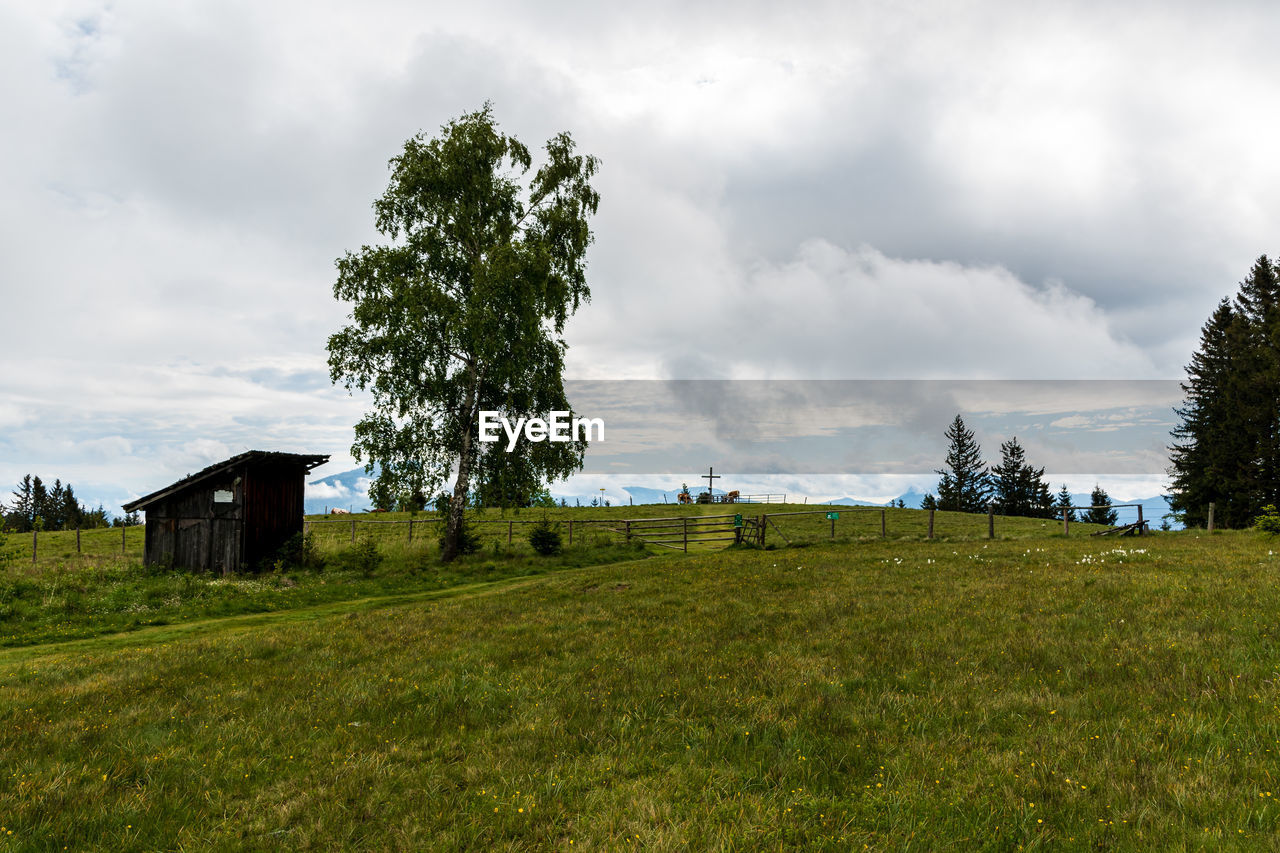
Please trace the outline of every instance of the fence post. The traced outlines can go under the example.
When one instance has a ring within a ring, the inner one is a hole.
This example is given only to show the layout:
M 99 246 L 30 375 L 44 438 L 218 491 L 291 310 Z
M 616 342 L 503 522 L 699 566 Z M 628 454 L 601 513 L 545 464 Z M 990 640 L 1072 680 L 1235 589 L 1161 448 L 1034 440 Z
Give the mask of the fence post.
M 1069 518 L 1070 508 L 1063 508 L 1062 513 L 1063 528 L 1064 536 L 1069 535 Z
M 568 544 L 571 545 L 573 544 L 573 520 L 571 517 L 568 522 Z
M 760 518 L 760 545 L 762 549 L 764 548 L 766 539 L 766 534 L 767 514 L 762 514 Z
M 1138 510 L 1138 523 L 1137 532 L 1139 536 L 1144 535 L 1143 507 L 1140 503 L 1137 508 Z
M 625 541 L 628 546 L 631 540 L 631 522 L 629 519 L 625 521 Z
M 513 539 L 513 521 L 509 520 L 508 527 L 508 545 L 511 546 Z
M 682 519 L 683 541 L 683 550 L 687 555 L 688 537 L 688 516 L 683 516 Z
M 988 539 L 995 539 L 994 524 L 994 520 L 995 506 L 994 502 L 990 502 L 988 510 Z
M 881 535 L 882 539 L 886 537 L 886 510 L 882 508 L 881 515 Z
M 835 519 L 834 516 L 831 520 L 830 529 L 830 538 L 834 540 L 835 528 Z
M 1215 503 L 1209 502 L 1208 509 L 1207 532 L 1212 534 L 1214 531 L 1214 519 Z
M 356 522 L 353 518 L 351 521 L 351 529 L 350 540 L 353 545 L 355 541 L 356 527 Z
M 414 520 L 410 519 L 408 522 L 408 539 L 411 544 L 413 537 L 413 532 Z
M 125 539 L 127 528 L 127 523 L 122 525 L 122 554 L 124 554 L 126 550 L 126 539 Z
M 935 510 L 930 508 L 928 518 L 928 527 L 927 538 L 931 540 L 934 538 L 934 522 Z

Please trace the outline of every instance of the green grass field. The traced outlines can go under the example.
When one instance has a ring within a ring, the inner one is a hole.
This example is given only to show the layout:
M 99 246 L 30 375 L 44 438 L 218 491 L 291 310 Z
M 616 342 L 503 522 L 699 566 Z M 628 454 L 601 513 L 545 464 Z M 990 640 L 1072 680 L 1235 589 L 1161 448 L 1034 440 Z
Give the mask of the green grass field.
M 1280 543 L 1245 533 L 1181 533 L 1120 540 L 1022 530 L 1019 538 L 924 541 L 904 529 L 901 540 L 879 541 L 879 529 L 833 544 L 669 556 L 496 579 L 218 619 L 194 619 L 81 641 L 0 649 L 0 849 L 656 849 L 1004 850 L 1029 849 L 1273 849 L 1280 841 L 1277 806 L 1280 741 Z
M 566 552 L 552 558 L 537 556 L 527 542 L 529 524 L 544 517 L 543 510 L 472 513 L 481 544 L 479 552 L 447 567 L 439 564 L 438 527 L 433 515 L 418 516 L 411 540 L 407 514 L 382 514 L 339 518 L 311 517 L 305 522 L 326 564 L 321 572 L 290 567 L 229 577 L 146 568 L 142 564 L 143 529 L 139 528 L 82 531 L 78 542 L 75 531 L 40 532 L 33 558 L 31 534 L 10 536 L 0 571 L 0 647 L 62 640 L 214 617 L 272 611 L 365 597 L 446 589 L 465 584 L 628 560 L 671 551 L 660 546 L 646 546 L 638 534 L 628 542 L 622 518 L 703 517 L 739 510 L 748 515 L 765 511 L 775 513 L 766 544 L 879 541 L 881 534 L 881 510 L 841 510 L 832 541 L 831 521 L 803 506 L 653 506 L 549 510 L 544 515 L 559 526 Z M 940 512 L 935 519 L 935 536 L 945 540 L 962 540 L 987 535 L 986 517 Z M 888 538 L 905 541 L 926 537 L 927 514 L 916 510 L 886 510 L 884 531 Z M 1054 522 L 999 518 L 996 531 L 1003 537 L 1040 536 L 1059 528 Z M 716 550 L 725 544 L 693 542 L 691 552 Z M 368 562 L 366 546 L 381 557 L 376 567 Z M 1072 529 L 1082 535 L 1092 528 L 1081 525 Z

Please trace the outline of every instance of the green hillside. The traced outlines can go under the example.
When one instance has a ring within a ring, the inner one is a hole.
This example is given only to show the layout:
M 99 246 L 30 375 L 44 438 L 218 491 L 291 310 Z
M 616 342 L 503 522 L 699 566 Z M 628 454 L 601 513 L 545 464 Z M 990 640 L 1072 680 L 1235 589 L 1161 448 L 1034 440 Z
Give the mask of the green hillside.
M 142 566 L 144 531 L 140 528 L 45 532 L 10 536 L 0 560 L 8 568 L 0 571 L 0 647 L 63 640 L 222 616 L 273 611 L 374 596 L 427 593 L 465 585 L 671 553 L 675 545 L 647 545 L 641 525 L 633 524 L 628 538 L 625 518 L 703 519 L 728 512 L 772 513 L 766 546 L 823 542 L 868 542 L 881 540 L 881 510 L 840 510 L 833 530 L 823 511 L 803 506 L 658 506 L 546 510 L 545 517 L 558 524 L 566 549 L 553 557 L 537 556 L 527 542 L 530 524 L 544 517 L 544 510 L 472 512 L 472 525 L 480 540 L 480 551 L 445 567 L 439 562 L 438 525 L 433 514 L 416 515 L 411 539 L 408 513 L 308 518 L 306 524 L 321 564 L 301 566 L 290 556 L 264 570 L 226 577 Z M 965 540 L 988 535 L 987 517 L 955 513 L 937 513 L 934 534 L 940 540 Z M 886 510 L 883 517 L 885 537 L 902 542 L 927 537 L 927 513 L 916 510 Z M 1001 538 L 1040 536 L 1060 528 L 1056 523 L 1033 519 L 997 518 L 996 531 Z M 719 550 L 726 542 L 701 543 L 695 533 L 689 551 Z M 1072 535 L 1100 528 L 1076 525 Z
M 845 543 L 661 557 L 416 595 L 153 628 L 59 646 L 0 650 L 0 838 L 13 849 L 863 849 L 1267 849 L 1280 838 L 1274 794 L 1280 735 L 1280 690 L 1275 678 L 1280 569 L 1275 543 L 1244 532 L 1209 536 L 1188 532 L 1117 541 L 1090 537 Z

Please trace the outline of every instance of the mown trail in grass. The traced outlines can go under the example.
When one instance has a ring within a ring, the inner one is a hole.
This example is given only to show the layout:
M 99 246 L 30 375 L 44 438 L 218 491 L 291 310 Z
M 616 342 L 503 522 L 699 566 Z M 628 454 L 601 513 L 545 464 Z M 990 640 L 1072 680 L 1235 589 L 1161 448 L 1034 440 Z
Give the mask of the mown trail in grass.
M 205 634 L 150 644 L 0 661 L 0 823 L 16 848 L 564 849 L 844 849 L 1268 848 L 1280 829 L 1274 798 L 1280 716 L 1276 674 L 1280 562 L 1266 542 L 1247 534 L 1205 537 L 1189 533 L 1120 542 L 1087 539 L 865 544 L 665 558 L 538 577 L 506 591 Z
M 531 578 L 522 576 L 473 583 L 451 588 L 399 593 L 340 600 L 276 611 L 270 611 L 187 621 L 174 625 L 166 624 L 140 627 L 129 631 L 86 638 L 4 648 L 0 648 L 0 665 L 50 655 L 81 654 L 133 646 L 147 646 L 227 631 L 260 629 L 285 623 L 310 622 L 327 618 L 445 598 L 465 598 L 498 592 L 529 583 Z

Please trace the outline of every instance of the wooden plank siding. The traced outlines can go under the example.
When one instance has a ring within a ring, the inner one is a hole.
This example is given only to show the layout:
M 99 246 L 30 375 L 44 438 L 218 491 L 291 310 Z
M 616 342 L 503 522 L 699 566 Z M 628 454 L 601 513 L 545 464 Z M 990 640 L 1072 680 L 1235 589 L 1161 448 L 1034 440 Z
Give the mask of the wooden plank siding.
M 206 469 L 124 507 L 126 511 L 144 510 L 147 516 L 144 553 L 145 565 L 225 573 L 262 567 L 291 536 L 302 531 L 306 473 L 329 457 L 250 451 Z M 230 493 L 230 501 L 215 501 L 217 493 Z

